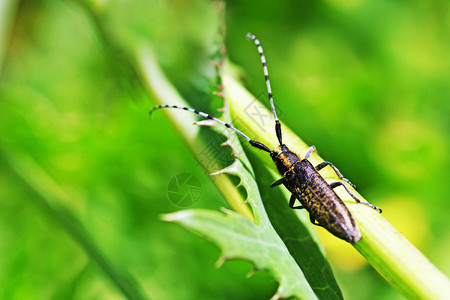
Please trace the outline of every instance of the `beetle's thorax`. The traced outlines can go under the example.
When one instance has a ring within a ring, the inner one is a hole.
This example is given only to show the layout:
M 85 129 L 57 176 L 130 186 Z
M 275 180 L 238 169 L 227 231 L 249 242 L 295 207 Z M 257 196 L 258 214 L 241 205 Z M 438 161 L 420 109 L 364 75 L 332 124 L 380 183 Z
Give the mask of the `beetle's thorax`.
M 301 160 L 301 159 L 298 155 L 293 152 L 290 151 L 286 145 L 282 144 L 271 152 L 270 155 L 276 166 L 280 174 L 282 175 L 288 170 L 292 167 L 292 165 Z

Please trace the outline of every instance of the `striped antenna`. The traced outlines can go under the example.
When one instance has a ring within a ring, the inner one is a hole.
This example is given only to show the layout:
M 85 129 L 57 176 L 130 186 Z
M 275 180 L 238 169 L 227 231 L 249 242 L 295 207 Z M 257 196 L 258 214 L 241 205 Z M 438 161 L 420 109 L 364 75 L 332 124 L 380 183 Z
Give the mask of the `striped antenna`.
M 249 33 L 247 33 L 247 37 L 253 40 L 255 44 L 256 45 L 261 58 L 261 60 L 263 67 L 266 84 L 271 107 L 275 121 L 275 129 L 278 140 L 281 146 L 282 144 L 282 139 L 281 128 L 280 123 L 276 114 L 276 112 L 274 104 L 273 99 L 270 82 L 269 79 L 268 69 L 266 64 L 266 60 L 264 55 L 262 47 L 259 41 L 253 34 Z
M 163 108 L 171 108 L 183 110 L 191 112 L 209 119 L 221 124 L 230 129 L 234 131 L 238 134 L 245 138 L 252 146 L 270 153 L 271 151 L 268 147 L 261 143 L 250 139 L 249 137 L 228 123 L 225 122 L 208 114 L 191 108 L 173 105 L 158 105 L 151 109 L 149 113 L 150 115 L 156 110 Z

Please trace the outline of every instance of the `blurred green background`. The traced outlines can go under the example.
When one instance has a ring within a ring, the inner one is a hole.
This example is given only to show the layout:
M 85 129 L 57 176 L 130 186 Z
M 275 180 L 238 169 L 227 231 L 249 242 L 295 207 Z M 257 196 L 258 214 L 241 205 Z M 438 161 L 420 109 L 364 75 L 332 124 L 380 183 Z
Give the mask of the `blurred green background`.
M 124 295 L 102 270 L 111 268 L 131 286 L 140 286 L 144 294 L 153 299 L 266 299 L 272 296 L 277 286 L 268 273 L 260 272 L 246 278 L 253 266 L 243 261 L 226 262 L 220 269 L 214 266 L 220 254 L 216 247 L 175 225 L 160 221 L 160 214 L 181 210 L 168 199 L 168 183 L 179 173 L 190 173 L 201 182 L 200 200 L 191 207 L 218 209 L 228 205 L 162 115 L 149 120 L 148 111 L 155 103 L 140 84 L 135 57 L 142 47 L 151 47 L 170 79 L 192 106 L 217 114 L 210 105 L 212 69 L 210 58 L 220 24 L 220 5 L 211 1 L 88 1 L 2 0 L 0 7 L 0 299 L 122 299 Z M 383 208 L 383 215 L 442 271 L 450 275 L 450 227 L 448 128 L 450 80 L 449 5 L 447 1 L 421 1 L 330 0 L 326 1 L 225 1 L 226 48 L 229 58 L 242 68 L 245 84 L 256 95 L 265 95 L 265 87 L 258 54 L 244 34 L 251 31 L 261 40 L 267 57 L 274 95 L 281 119 L 309 144 L 314 144 L 325 159 L 333 162 L 370 202 Z M 346 299 L 402 299 L 348 244 L 320 231 L 330 262 Z

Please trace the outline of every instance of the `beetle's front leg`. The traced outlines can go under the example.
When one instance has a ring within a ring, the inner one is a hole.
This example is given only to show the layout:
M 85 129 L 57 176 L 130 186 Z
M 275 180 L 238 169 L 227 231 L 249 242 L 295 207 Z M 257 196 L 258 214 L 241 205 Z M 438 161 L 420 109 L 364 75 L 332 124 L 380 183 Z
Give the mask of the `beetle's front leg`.
M 270 185 L 271 188 L 275 187 L 284 183 L 285 180 L 284 177 L 282 178 L 278 180 L 277 180 Z

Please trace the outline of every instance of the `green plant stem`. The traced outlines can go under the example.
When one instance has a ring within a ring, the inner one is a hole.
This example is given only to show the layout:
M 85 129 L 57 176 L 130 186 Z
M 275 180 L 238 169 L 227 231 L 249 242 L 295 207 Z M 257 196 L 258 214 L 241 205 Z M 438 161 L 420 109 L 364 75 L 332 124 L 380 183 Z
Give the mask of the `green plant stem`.
M 357 204 L 347 193 L 337 191 L 339 196 L 344 200 L 352 214 L 362 234 L 362 239 L 354 246 L 383 277 L 406 297 L 416 299 L 447 299 L 450 294 L 450 284 L 448 278 L 443 274 L 404 237 L 378 212 L 364 205 Z M 231 109 L 233 120 L 237 120 L 241 130 L 253 134 L 252 138 L 263 143 L 272 149 L 278 146 L 273 123 L 269 122 L 259 123 L 248 114 L 252 111 L 248 108 L 257 105 L 259 109 L 259 113 L 271 116 L 271 112 L 262 109 L 263 105 L 257 102 L 256 98 L 252 95 L 237 81 L 230 66 L 227 66 L 223 80 L 225 89 Z M 287 127 L 282 123 L 283 141 L 291 149 L 303 156 L 309 147 Z M 269 157 L 257 149 L 249 147 L 255 151 L 270 168 L 276 169 Z M 329 167 L 320 172 L 324 177 L 338 179 Z M 324 160 L 316 154 L 311 157 L 310 161 L 316 165 Z M 356 191 L 351 191 L 365 201 Z

